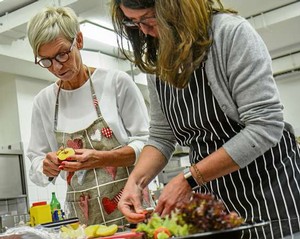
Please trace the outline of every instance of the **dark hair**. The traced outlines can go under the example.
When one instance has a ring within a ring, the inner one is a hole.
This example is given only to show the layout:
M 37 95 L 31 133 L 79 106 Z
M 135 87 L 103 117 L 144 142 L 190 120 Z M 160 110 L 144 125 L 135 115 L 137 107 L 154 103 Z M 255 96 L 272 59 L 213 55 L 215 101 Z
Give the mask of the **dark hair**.
M 150 8 L 155 6 L 155 0 L 115 0 L 115 3 L 119 5 L 122 4 L 126 7 L 128 8 L 135 9 L 143 9 Z
M 194 70 L 206 59 L 206 54 L 213 42 L 212 19 L 214 14 L 225 13 L 235 14 L 237 12 L 231 9 L 224 8 L 220 0 L 111 0 L 112 6 L 111 10 L 113 26 L 117 33 L 121 50 L 128 59 L 135 64 L 144 72 L 153 74 L 154 72 L 162 80 L 170 83 L 174 86 L 181 88 L 186 87 Z M 120 4 L 128 8 L 135 9 L 154 8 L 156 16 L 157 28 L 159 38 L 154 38 L 151 36 L 145 36 L 139 28 L 130 28 L 123 25 L 123 21 L 126 17 L 120 8 Z M 132 45 L 133 51 L 133 58 L 131 53 L 125 50 L 122 43 L 123 38 L 128 39 Z
M 120 50 L 125 57 L 140 68 L 144 72 L 152 73 L 156 73 L 158 43 L 158 39 L 154 38 L 151 36 L 146 36 L 137 28 L 130 28 L 123 26 L 122 22 L 126 17 L 120 7 L 121 4 L 128 8 L 134 9 L 138 9 L 155 8 L 155 0 L 111 0 L 111 8 L 112 22 L 115 30 L 118 36 L 118 43 L 120 47 Z M 125 50 L 128 47 L 126 45 L 124 48 L 122 38 L 128 39 L 131 42 L 132 52 Z

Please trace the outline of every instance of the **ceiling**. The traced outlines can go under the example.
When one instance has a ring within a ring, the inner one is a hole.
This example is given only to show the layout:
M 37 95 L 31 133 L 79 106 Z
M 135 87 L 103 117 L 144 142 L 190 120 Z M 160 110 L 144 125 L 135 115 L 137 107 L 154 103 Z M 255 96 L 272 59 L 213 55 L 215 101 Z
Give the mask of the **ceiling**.
M 38 0 L 9 0 L 4 0 L 0 2 L 0 17 L 4 16 L 4 15 L 12 12 L 16 10 L 17 9 L 24 7 Z
M 49 80 L 51 77 L 50 73 L 47 75 L 44 70 L 39 68 L 33 64 L 33 58 L 31 49 L 26 38 L 26 25 L 29 19 L 39 10 L 45 6 L 53 5 L 68 6 L 74 9 L 81 21 L 89 21 L 105 27 L 111 28 L 110 18 L 108 8 L 110 0 L 6 0 L 0 1 L 0 78 L 2 73 L 9 73 L 43 79 Z M 280 75 L 284 75 L 293 72 L 299 72 L 300 66 L 300 33 L 299 29 L 300 17 L 300 1 L 289 0 L 223 0 L 224 5 L 238 10 L 241 15 L 248 19 L 265 41 L 273 59 L 273 66 L 275 74 Z M 117 55 L 117 51 L 114 47 L 103 44 L 85 37 L 84 51 L 99 52 L 106 55 L 113 56 Z M 17 65 L 19 67 L 11 67 Z

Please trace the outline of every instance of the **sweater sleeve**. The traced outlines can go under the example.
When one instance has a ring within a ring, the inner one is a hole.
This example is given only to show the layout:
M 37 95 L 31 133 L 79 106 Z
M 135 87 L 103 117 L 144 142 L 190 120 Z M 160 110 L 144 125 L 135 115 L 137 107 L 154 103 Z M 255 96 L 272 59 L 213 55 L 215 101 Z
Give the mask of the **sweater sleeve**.
M 233 118 L 245 126 L 239 133 L 224 144 L 225 149 L 232 158 L 240 167 L 244 167 L 278 143 L 282 135 L 284 125 L 283 118 L 283 107 L 280 101 L 279 93 L 274 80 L 272 72 L 272 62 L 267 49 L 263 41 L 259 35 L 248 22 L 237 17 L 231 17 L 224 27 L 218 26 L 214 34 L 216 37 L 213 48 L 215 50 L 214 57 L 220 60 L 218 64 L 214 64 L 214 68 L 218 65 L 221 73 L 217 76 L 222 79 L 227 85 L 229 101 L 233 101 L 238 117 Z M 221 102 L 221 106 L 225 112 L 232 109 L 226 109 L 227 106 Z
M 175 149 L 176 141 L 175 137 L 161 108 L 155 85 L 156 80 L 154 75 L 147 75 L 148 88 L 149 92 L 150 106 L 150 136 L 147 145 L 150 145 L 156 148 L 165 156 L 166 160 L 169 160 L 172 154 Z

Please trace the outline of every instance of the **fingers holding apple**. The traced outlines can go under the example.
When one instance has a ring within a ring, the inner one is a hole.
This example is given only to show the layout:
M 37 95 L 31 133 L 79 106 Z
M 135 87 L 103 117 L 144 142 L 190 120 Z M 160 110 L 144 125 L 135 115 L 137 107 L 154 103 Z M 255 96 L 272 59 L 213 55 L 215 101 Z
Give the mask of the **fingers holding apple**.
M 43 160 L 42 165 L 43 169 L 43 173 L 49 177 L 54 177 L 58 175 L 60 171 L 58 167 L 59 167 L 61 161 L 57 158 L 56 152 L 48 152 Z

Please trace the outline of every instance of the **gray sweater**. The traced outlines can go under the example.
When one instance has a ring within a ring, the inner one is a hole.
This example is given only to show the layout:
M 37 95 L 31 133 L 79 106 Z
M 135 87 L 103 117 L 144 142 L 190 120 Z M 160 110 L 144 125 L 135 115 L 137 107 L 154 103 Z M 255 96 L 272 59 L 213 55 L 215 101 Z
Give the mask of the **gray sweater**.
M 214 42 L 208 53 L 208 58 L 206 62 L 205 68 L 209 84 L 213 94 L 222 109 L 227 116 L 246 127 L 223 145 L 227 152 L 240 167 L 244 167 L 266 151 L 277 144 L 281 138 L 284 126 L 283 115 L 283 107 L 280 101 L 279 93 L 274 80 L 272 72 L 271 58 L 265 45 L 261 38 L 246 19 L 239 16 L 228 14 L 216 14 L 213 19 L 212 29 Z M 168 160 L 173 153 L 176 140 L 161 109 L 159 100 L 155 86 L 155 75 L 148 75 L 148 84 L 151 106 L 150 115 L 151 119 L 150 126 L 150 137 L 147 145 L 152 145 L 162 152 Z

